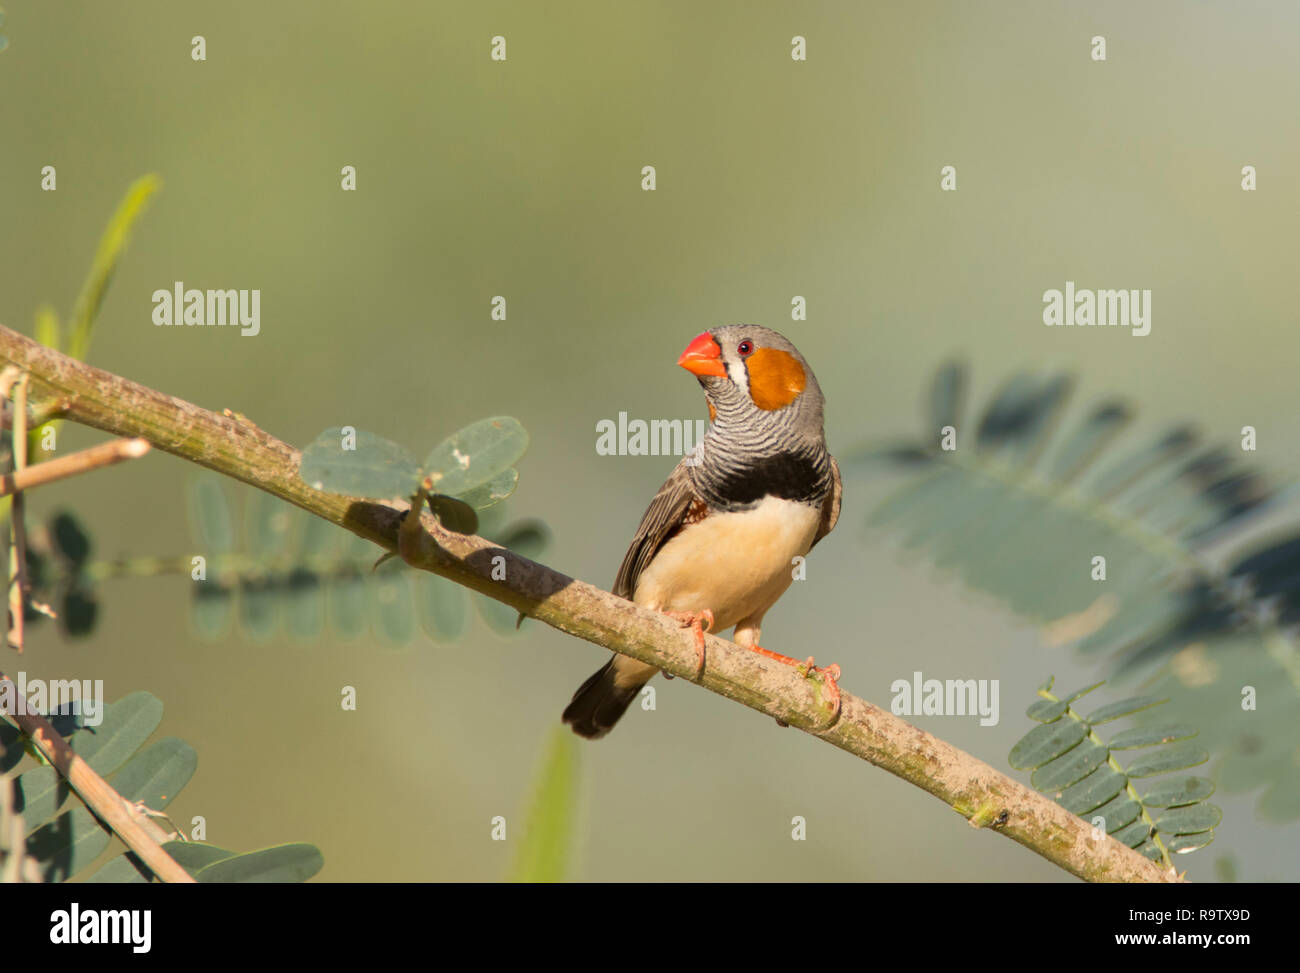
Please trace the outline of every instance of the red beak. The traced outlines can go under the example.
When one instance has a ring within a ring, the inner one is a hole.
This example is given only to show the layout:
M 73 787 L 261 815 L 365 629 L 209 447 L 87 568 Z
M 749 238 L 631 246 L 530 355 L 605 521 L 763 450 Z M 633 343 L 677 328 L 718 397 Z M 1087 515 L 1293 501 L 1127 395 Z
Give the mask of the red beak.
M 678 364 L 698 376 L 707 376 L 726 377 L 726 368 L 721 359 L 721 348 L 713 336 L 706 332 L 693 339 L 679 358 Z

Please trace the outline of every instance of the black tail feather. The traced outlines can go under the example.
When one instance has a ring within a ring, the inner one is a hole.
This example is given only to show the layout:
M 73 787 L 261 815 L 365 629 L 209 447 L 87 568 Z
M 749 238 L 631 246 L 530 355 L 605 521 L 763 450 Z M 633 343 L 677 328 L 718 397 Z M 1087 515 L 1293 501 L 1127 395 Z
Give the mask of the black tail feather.
M 590 739 L 599 739 L 610 731 L 636 697 L 643 683 L 620 686 L 616 684 L 615 664 L 616 656 L 582 684 L 563 713 L 563 722 L 571 725 L 575 733 Z

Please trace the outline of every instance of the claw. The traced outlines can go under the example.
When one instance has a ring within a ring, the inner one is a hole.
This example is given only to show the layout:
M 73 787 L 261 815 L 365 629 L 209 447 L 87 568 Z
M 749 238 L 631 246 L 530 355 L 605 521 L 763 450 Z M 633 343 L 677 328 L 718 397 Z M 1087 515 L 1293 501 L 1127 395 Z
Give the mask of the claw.
M 809 656 L 803 664 L 792 658 L 755 645 L 749 646 L 750 650 L 785 664 L 796 667 L 805 678 L 810 678 L 815 674 L 821 676 L 823 687 L 832 705 L 830 720 L 821 730 L 828 729 L 836 723 L 841 715 L 842 699 L 837 681 L 841 676 L 841 670 L 838 664 L 831 664 L 825 667 L 817 667 L 814 663 L 814 657 Z M 788 726 L 784 721 L 777 719 L 779 725 Z
M 822 686 L 832 704 L 831 718 L 824 729 L 828 729 L 836 723 L 841 715 L 842 699 L 837 681 L 841 676 L 841 670 L 838 664 L 831 664 L 825 667 L 815 667 L 813 658 L 809 657 L 806 663 L 807 670 L 805 676 L 819 674 L 822 678 Z
M 711 629 L 714 623 L 714 616 L 711 610 L 705 609 L 697 612 L 677 612 L 669 611 L 665 614 L 681 623 L 683 627 L 688 627 L 693 629 L 696 639 L 696 644 L 699 660 L 699 665 L 692 681 L 699 682 L 704 673 L 706 662 L 706 646 L 704 636 L 705 631 Z

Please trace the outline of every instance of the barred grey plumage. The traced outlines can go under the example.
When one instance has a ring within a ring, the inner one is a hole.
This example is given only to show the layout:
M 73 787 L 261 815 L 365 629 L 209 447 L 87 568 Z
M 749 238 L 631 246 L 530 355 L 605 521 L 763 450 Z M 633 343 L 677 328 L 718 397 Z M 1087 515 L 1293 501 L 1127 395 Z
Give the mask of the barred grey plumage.
M 779 333 L 759 326 L 729 324 L 699 335 L 681 362 L 697 375 L 709 403 L 712 423 L 694 455 L 682 459 L 651 502 L 622 563 L 613 588 L 616 594 L 662 611 L 696 616 L 707 609 L 715 617 L 717 632 L 735 625 L 737 641 L 756 647 L 761 618 L 790 584 L 791 557 L 806 553 L 835 526 L 840 506 L 840 476 L 824 440 L 822 392 L 809 366 L 794 346 Z M 606 735 L 657 670 L 652 666 L 617 654 L 578 689 L 562 717 L 580 735 L 594 739 Z

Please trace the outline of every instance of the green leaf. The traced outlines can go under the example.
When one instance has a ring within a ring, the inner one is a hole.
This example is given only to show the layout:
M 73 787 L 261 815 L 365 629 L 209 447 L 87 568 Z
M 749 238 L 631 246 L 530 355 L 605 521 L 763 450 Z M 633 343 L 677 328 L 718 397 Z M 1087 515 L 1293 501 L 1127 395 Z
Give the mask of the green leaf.
M 197 767 L 197 754 L 189 744 L 177 738 L 166 738 L 154 744 L 131 759 L 112 779 L 112 785 L 122 797 L 130 801 L 142 801 L 150 810 L 160 811 L 167 807 L 179 792 L 191 779 Z
M 239 590 L 239 621 L 241 634 L 251 642 L 264 644 L 270 642 L 275 636 L 279 620 L 280 593 L 272 578 L 264 576 L 247 576 L 241 579 Z
M 191 581 L 195 586 L 190 605 L 190 622 L 196 635 L 207 641 L 217 640 L 230 631 L 234 616 L 234 588 L 209 578 L 204 581 Z
M 465 591 L 457 584 L 439 576 L 423 572 L 416 582 L 421 595 L 418 602 L 421 623 L 426 633 L 436 641 L 449 642 L 459 637 L 465 631 L 467 614 Z
M 1165 810 L 1155 818 L 1156 827 L 1163 833 L 1179 835 L 1184 834 L 1194 834 L 1211 830 L 1218 826 L 1222 819 L 1222 810 L 1215 805 L 1206 803 L 1200 803 Z
M 435 494 L 429 497 L 429 507 L 443 526 L 457 533 L 469 535 L 477 532 L 479 524 L 478 518 L 473 505 L 466 501 L 440 494 Z
M 462 496 L 464 503 L 474 509 L 487 509 L 510 497 L 516 488 L 519 477 L 517 470 L 511 468 L 503 471 L 484 484 L 464 492 Z
M 1215 792 L 1215 784 L 1210 779 L 1194 776 L 1184 778 L 1160 781 L 1153 784 L 1150 789 L 1141 796 L 1142 802 L 1149 807 L 1171 807 L 1192 804 L 1207 799 Z
M 106 704 L 102 723 L 97 727 L 86 727 L 71 735 L 71 745 L 92 769 L 104 776 L 111 774 L 131 756 L 157 728 L 162 716 L 162 703 L 147 692 L 137 692 L 113 703 Z M 66 782 L 52 767 L 38 767 L 21 774 L 15 782 L 19 797 L 20 809 L 29 828 L 34 829 L 52 817 L 72 793 Z
M 1068 483 L 1096 459 L 1101 451 L 1134 418 L 1131 411 L 1123 402 L 1109 401 L 1095 406 L 1085 420 L 1063 443 L 1056 451 L 1048 475 L 1055 482 Z
M 1009 757 L 1010 765 L 1016 769 L 1031 770 L 1040 767 L 1074 747 L 1087 735 L 1087 726 L 1075 720 L 1067 720 L 1033 727 L 1013 748 Z
M 1187 769 L 1207 762 L 1210 756 L 1204 749 L 1189 745 L 1179 745 L 1143 753 L 1135 757 L 1124 770 L 1130 778 L 1144 778 L 1172 771 Z
M 1083 816 L 1109 801 L 1125 788 L 1125 778 L 1116 772 L 1108 765 L 1102 765 L 1089 776 L 1067 788 L 1058 799 L 1058 803 L 1074 814 Z
M 1089 775 L 1108 758 L 1108 750 L 1085 738 L 1075 747 L 1060 757 L 1035 770 L 1031 776 L 1032 786 L 1045 793 L 1058 792 Z
M 1130 824 L 1140 816 L 1142 809 L 1142 805 L 1132 799 L 1125 793 L 1121 792 L 1113 799 L 1100 807 L 1088 812 L 1086 816 L 1091 824 L 1092 819 L 1101 816 L 1104 820 L 1107 833 L 1112 833 Z
M 1184 426 L 1158 435 L 1154 441 L 1149 441 L 1136 448 L 1131 448 L 1123 458 L 1112 462 L 1091 479 L 1098 494 L 1108 495 L 1126 490 L 1131 490 L 1134 484 L 1163 470 L 1167 471 L 1171 464 L 1196 444 L 1197 438 L 1194 432 Z
M 416 615 L 410 573 L 401 561 L 389 561 L 375 571 L 366 587 L 372 629 L 376 635 L 381 636 L 391 647 L 407 646 L 413 638 L 416 626 Z
M 303 523 L 300 539 L 300 553 L 305 559 L 326 558 L 334 554 L 339 546 L 339 539 L 345 535 L 355 537 L 356 535 L 348 534 L 330 522 L 320 517 L 307 515 L 300 512 Z
M 198 871 L 210 865 L 236 856 L 235 852 L 214 845 L 192 841 L 171 841 L 163 844 L 163 849 L 180 865 L 192 875 L 196 875 Z
M 345 436 L 344 427 L 333 427 L 321 433 L 303 452 L 299 472 L 300 478 L 312 488 L 346 496 L 374 499 L 388 499 L 410 496 L 418 486 L 420 474 L 415 460 L 403 446 L 362 430 L 351 430 Z
M 301 523 L 297 516 L 297 509 L 279 498 L 260 490 L 253 490 L 247 494 L 244 520 L 245 550 L 259 560 L 280 554 L 292 546 L 293 532 Z
M 1086 717 L 1086 722 L 1092 725 L 1103 724 L 1168 701 L 1164 698 L 1153 696 L 1140 696 L 1122 700 L 1100 707 Z
M 149 692 L 139 691 L 106 705 L 102 723 L 96 727 L 87 727 L 72 736 L 70 745 L 102 777 L 111 774 L 139 749 L 160 724 L 163 713 L 163 703 Z
M 494 542 L 524 557 L 534 560 L 540 558 L 550 544 L 551 536 L 549 528 L 540 520 L 530 519 L 511 524 L 499 537 L 494 537 Z
M 51 522 L 51 537 L 57 550 L 68 560 L 73 567 L 80 567 L 88 560 L 91 550 L 91 543 L 87 534 L 76 517 L 68 512 L 59 512 Z
M 84 360 L 88 354 L 93 326 L 117 263 L 128 242 L 130 229 L 143 211 L 148 200 L 160 187 L 161 183 L 156 176 L 149 175 L 133 183 L 102 235 L 89 272 L 74 306 L 69 326 L 66 347 L 62 343 L 57 317 L 52 309 L 44 307 L 38 310 L 36 320 L 36 338 L 42 343 L 65 352 L 72 358 Z M 40 457 L 42 441 L 47 428 L 56 429 L 61 425 L 62 419 L 53 419 L 28 430 L 29 455 Z M 0 51 L 8 41 L 0 37 Z
M 147 175 L 133 183 L 103 233 L 94 256 L 90 272 L 75 303 L 71 318 L 68 343 L 66 353 L 73 358 L 84 361 L 89 349 L 93 325 L 118 262 L 129 241 L 130 231 L 152 197 L 162 186 L 161 180 L 155 175 Z
M 64 592 L 60 605 L 60 623 L 65 633 L 71 637 L 84 637 L 93 631 L 98 614 L 98 602 L 91 589 L 79 581 L 74 581 Z
M 108 862 L 85 879 L 86 883 L 101 884 L 136 884 L 149 883 L 154 878 L 151 870 L 132 852 L 127 852 L 109 860 Z
M 368 601 L 366 580 L 358 570 L 346 573 L 341 573 L 330 580 L 328 597 L 329 615 L 334 632 L 344 640 L 357 638 L 368 626 Z
M 1079 690 L 1065 698 L 1063 702 L 1072 703 L 1090 693 L 1105 684 L 1105 681 L 1103 680 Z
M 1164 855 L 1159 847 L 1153 842 L 1148 840 L 1137 846 L 1136 850 L 1158 864 L 1162 864 L 1164 859 Z
M 199 542 L 200 551 L 196 552 L 204 556 L 208 563 L 208 581 L 216 580 L 214 560 L 216 556 L 226 554 L 233 550 L 235 545 L 235 534 L 232 514 L 220 481 L 217 477 L 210 475 L 201 475 L 193 478 L 189 486 L 189 509 L 192 532 Z
M 1052 723 L 1059 719 L 1069 707 L 1069 703 L 1065 701 L 1055 701 L 1043 699 L 1035 702 L 1028 707 L 1026 714 L 1029 718 L 1041 723 Z
M 198 871 L 214 863 L 235 857 L 236 853 L 213 845 L 198 842 L 173 840 L 160 845 L 177 864 L 192 876 L 196 876 Z M 93 883 L 146 883 L 154 880 L 153 872 L 134 853 L 128 852 L 113 859 L 86 880 Z
M 1186 854 L 1208 846 L 1214 840 L 1214 831 L 1204 832 L 1204 833 L 1177 835 L 1166 841 L 1166 846 L 1172 854 Z
M 324 863 L 320 851 L 311 844 L 295 843 L 272 847 L 223 859 L 200 869 L 195 876 L 198 882 L 211 883 L 255 882 L 260 883 L 290 883 L 306 881 L 319 872 Z
M 1064 406 L 1073 385 L 1068 376 L 1060 375 L 1042 378 L 1026 373 L 1020 373 L 1012 376 L 987 410 L 977 427 L 977 444 L 983 449 L 998 456 L 1001 461 L 1023 462 L 1038 454 L 1059 410 Z
M 1177 627 L 1179 620 L 1189 611 L 1187 595 L 1182 591 L 1158 591 L 1148 591 L 1147 597 L 1121 604 L 1118 610 L 1097 628 L 1076 643 L 1078 652 L 1085 656 L 1121 653 L 1148 642 Z
M 1113 750 L 1134 749 L 1187 739 L 1197 735 L 1197 729 L 1189 724 L 1155 724 L 1148 726 L 1139 726 L 1116 734 L 1109 742 L 1108 747 Z
M 492 483 L 522 457 L 528 446 L 528 435 L 520 423 L 512 417 L 498 416 L 476 422 L 460 430 L 435 447 L 425 460 L 423 467 L 434 492 L 462 498 L 479 488 Z
M 30 830 L 34 830 L 52 817 L 71 793 L 70 788 L 53 767 L 41 766 L 27 771 L 18 776 L 14 782 L 16 807 L 23 816 L 25 826 Z
M 1150 825 L 1143 821 L 1137 820 L 1111 834 L 1115 839 L 1132 848 L 1137 848 L 1148 838 L 1151 832 Z
M 1112 679 L 1142 678 L 1143 691 L 1167 699 L 1160 721 L 1197 726 L 1197 743 L 1222 756 L 1220 787 L 1228 791 L 1258 790 L 1259 813 L 1281 820 L 1300 818 L 1300 774 L 1280 774 L 1300 745 L 1300 641 L 1290 627 L 1300 615 L 1300 530 L 1256 542 L 1255 550 L 1202 557 L 1207 542 L 1231 541 L 1263 504 L 1300 493 L 1282 488 L 1234 447 L 1204 446 L 1187 426 L 1175 426 L 1120 448 L 1119 434 L 1134 418 L 1132 409 L 1113 398 L 1091 405 L 1075 419 L 1061 414 L 1067 384 L 1056 377 L 1016 375 L 1004 382 L 978 422 L 963 421 L 957 452 L 938 449 L 936 422 L 969 412 L 962 369 L 946 365 L 937 377 L 920 436 L 873 453 L 890 458 L 902 481 L 870 514 L 868 523 L 893 527 L 904 548 L 922 552 L 936 565 L 997 598 L 1029 621 L 1056 622 L 1078 640 L 1077 651 L 1106 657 Z M 1221 704 L 1223 697 L 1244 685 L 1269 686 L 1274 698 L 1245 724 Z M 1105 552 L 1109 566 L 1106 585 L 1093 583 L 1079 552 Z M 1044 704 L 1032 711 L 1035 719 L 1049 718 L 1056 712 Z M 1145 737 L 1136 729 L 1120 740 L 1134 746 Z M 1119 705 L 1090 718 L 1118 717 Z
M 307 640 L 317 638 L 325 628 L 327 580 L 315 565 L 321 561 L 326 561 L 335 555 L 341 533 L 334 525 L 319 517 L 307 516 L 303 518 L 299 553 L 300 565 L 290 570 L 288 579 L 287 603 L 285 607 L 287 629 L 296 639 Z
M 183 868 L 192 876 L 205 866 L 236 856 L 234 852 L 204 843 L 176 840 L 163 843 L 161 847 Z M 89 882 L 118 884 L 127 883 L 146 883 L 155 880 L 152 872 L 133 852 L 127 852 L 111 860 L 85 880 Z
M 309 570 L 298 568 L 290 572 L 285 604 L 287 628 L 290 634 L 300 640 L 309 640 L 318 637 L 324 629 L 325 603 L 325 589 L 320 576 Z
M 521 882 L 560 882 L 564 880 L 571 860 L 577 799 L 577 749 L 575 737 L 558 727 L 552 733 L 545 762 L 524 827 L 523 836 L 511 880 Z
M 48 305 L 43 305 L 37 308 L 34 335 L 36 341 L 54 350 L 60 350 L 60 328 L 56 310 Z
M 110 835 L 84 807 L 76 807 L 64 813 L 29 836 L 26 843 L 27 853 L 40 863 L 43 880 L 47 882 L 62 882 L 90 864 L 108 847 Z

